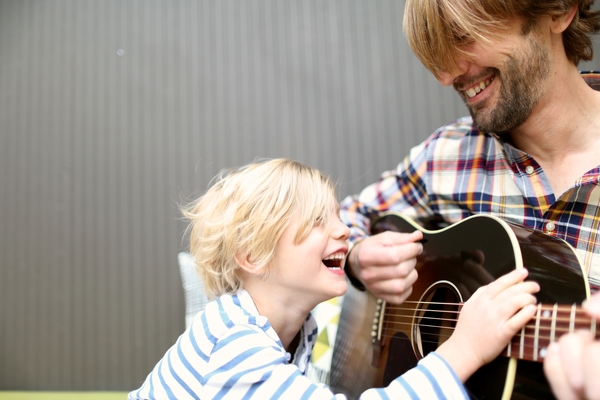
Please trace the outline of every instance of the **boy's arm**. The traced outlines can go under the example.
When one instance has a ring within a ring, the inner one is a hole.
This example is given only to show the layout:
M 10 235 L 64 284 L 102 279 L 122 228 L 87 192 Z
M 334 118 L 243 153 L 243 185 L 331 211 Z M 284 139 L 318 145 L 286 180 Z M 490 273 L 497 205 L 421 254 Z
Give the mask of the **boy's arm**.
M 419 361 L 418 365 L 394 380 L 388 387 L 371 389 L 365 392 L 360 398 L 362 400 L 395 399 L 416 399 L 439 400 L 452 399 L 456 400 L 461 399 L 467 400 L 470 398 L 465 389 L 462 383 L 448 363 L 444 359 L 434 352 L 428 355 Z

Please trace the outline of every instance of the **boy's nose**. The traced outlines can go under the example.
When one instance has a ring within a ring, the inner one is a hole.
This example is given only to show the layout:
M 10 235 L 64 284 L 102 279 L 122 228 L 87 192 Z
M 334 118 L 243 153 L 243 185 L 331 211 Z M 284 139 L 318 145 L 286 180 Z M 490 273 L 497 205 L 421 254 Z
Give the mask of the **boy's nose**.
M 343 223 L 338 219 L 336 217 L 336 226 L 334 232 L 334 237 L 337 239 L 342 239 L 346 240 L 349 238 L 350 234 L 350 228 Z

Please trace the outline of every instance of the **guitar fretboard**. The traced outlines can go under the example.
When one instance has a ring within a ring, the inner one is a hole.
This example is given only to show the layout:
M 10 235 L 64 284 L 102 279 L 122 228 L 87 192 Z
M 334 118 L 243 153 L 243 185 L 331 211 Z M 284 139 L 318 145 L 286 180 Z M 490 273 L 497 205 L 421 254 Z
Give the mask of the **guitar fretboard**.
M 596 318 L 589 317 L 581 307 L 576 305 L 569 306 L 561 305 L 549 305 L 538 304 L 536 315 L 521 330 L 512 340 L 508 346 L 505 355 L 525 360 L 542 362 L 545 357 L 548 346 L 557 340 L 564 334 L 570 333 L 580 330 L 590 330 L 597 339 L 599 336 L 596 323 Z

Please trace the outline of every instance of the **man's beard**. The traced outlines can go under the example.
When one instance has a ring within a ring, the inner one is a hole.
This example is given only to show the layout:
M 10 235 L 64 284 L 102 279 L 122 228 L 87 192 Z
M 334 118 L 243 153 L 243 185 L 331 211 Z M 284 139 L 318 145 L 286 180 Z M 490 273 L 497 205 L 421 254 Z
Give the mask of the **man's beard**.
M 538 104 L 543 93 L 543 84 L 549 75 L 550 67 L 549 55 L 539 39 L 537 40 L 535 28 L 526 37 L 527 46 L 524 50 L 517 53 L 504 64 L 504 73 L 495 68 L 489 69 L 495 73 L 494 81 L 498 80 L 500 84 L 500 91 L 496 105 L 492 108 L 486 107 L 486 101 L 470 106 L 464 92 L 459 92 L 468 108 L 476 127 L 482 131 L 504 135 L 523 124 L 531 115 Z

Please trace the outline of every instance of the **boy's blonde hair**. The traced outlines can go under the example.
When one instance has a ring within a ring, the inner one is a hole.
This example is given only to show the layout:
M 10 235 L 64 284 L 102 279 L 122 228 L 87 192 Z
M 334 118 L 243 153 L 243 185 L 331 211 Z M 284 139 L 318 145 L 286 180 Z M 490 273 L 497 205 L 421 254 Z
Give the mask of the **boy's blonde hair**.
M 264 277 L 268 278 L 269 267 L 279 238 L 292 219 L 298 217 L 299 226 L 293 243 L 301 243 L 315 225 L 324 224 L 337 213 L 337 202 L 333 183 L 319 171 L 292 160 L 274 159 L 250 164 L 237 169 L 223 171 L 216 177 L 213 185 L 203 196 L 183 209 L 183 213 L 190 221 L 190 253 L 195 257 L 197 270 L 205 285 L 207 297 L 213 299 L 225 293 L 233 293 L 243 288 L 242 271 L 234 259 L 246 260 L 264 270 Z

